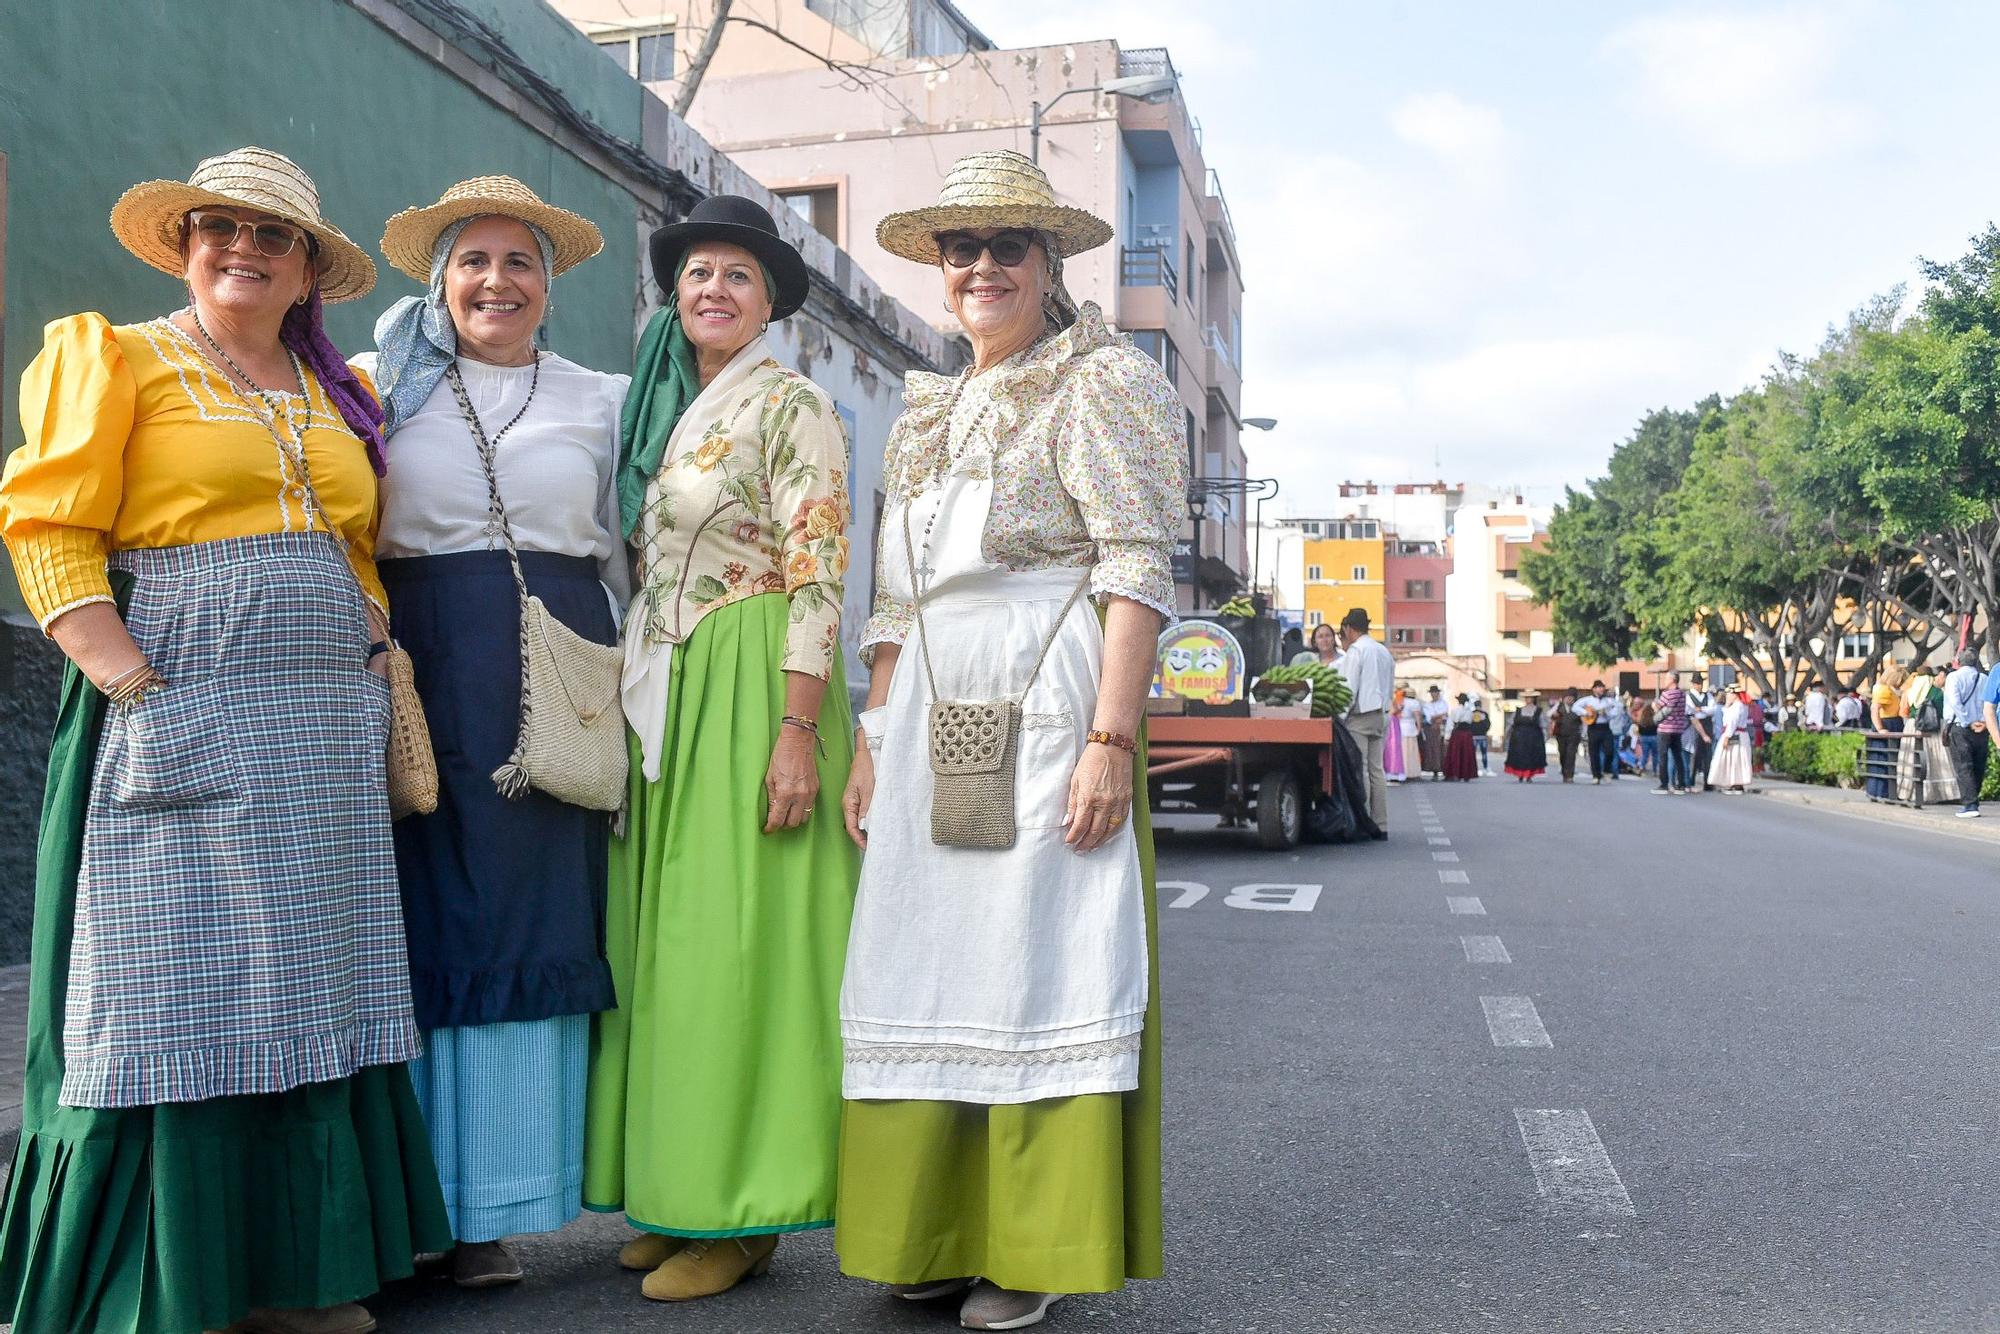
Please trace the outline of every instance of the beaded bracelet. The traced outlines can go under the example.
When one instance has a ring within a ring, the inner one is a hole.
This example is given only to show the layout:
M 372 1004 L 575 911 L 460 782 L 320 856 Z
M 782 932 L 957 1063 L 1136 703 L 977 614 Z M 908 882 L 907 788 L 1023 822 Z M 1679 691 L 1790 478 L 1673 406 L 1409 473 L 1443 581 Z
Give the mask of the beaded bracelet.
M 1136 741 L 1131 737 L 1102 730 L 1090 730 L 1086 736 L 1086 742 L 1105 744 L 1129 753 L 1136 753 Z

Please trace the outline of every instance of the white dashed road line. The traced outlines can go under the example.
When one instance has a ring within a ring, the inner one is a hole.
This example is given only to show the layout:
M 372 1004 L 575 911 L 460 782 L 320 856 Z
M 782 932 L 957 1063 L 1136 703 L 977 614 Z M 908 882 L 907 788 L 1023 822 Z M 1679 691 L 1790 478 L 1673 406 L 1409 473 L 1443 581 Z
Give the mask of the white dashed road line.
M 1441 869 L 1438 873 L 1440 882 L 1446 884 L 1469 884 L 1469 874 L 1463 870 Z
M 1553 1043 L 1530 998 L 1523 996 L 1482 996 L 1480 1000 L 1489 1028 L 1493 1045 L 1497 1047 L 1528 1047 L 1551 1048 Z
M 1538 1192 L 1550 1210 L 1601 1216 L 1636 1217 L 1636 1210 L 1586 1111 L 1579 1109 L 1516 1109 L 1514 1114 L 1535 1178 Z
M 1489 935 L 1479 936 L 1464 936 L 1460 938 L 1467 962 L 1505 964 L 1513 962 L 1500 937 Z
M 1451 847 L 1451 840 L 1447 837 L 1432 836 L 1427 838 L 1427 844 L 1434 846 Z
M 1447 896 L 1448 911 L 1453 915 L 1486 915 L 1486 911 L 1480 899 L 1475 896 Z
M 1434 850 L 1430 853 L 1434 862 L 1447 863 L 1456 863 L 1461 859 L 1457 851 L 1440 851 Z

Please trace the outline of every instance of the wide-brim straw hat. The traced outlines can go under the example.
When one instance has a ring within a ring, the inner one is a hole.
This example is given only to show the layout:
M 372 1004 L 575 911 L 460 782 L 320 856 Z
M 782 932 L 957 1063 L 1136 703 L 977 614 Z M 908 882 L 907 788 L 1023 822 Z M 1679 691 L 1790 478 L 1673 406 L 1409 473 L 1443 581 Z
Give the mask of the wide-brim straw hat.
M 934 206 L 892 214 L 878 224 L 877 242 L 890 253 L 916 262 L 934 265 L 940 260 L 936 236 L 945 231 L 1008 227 L 1033 229 L 1053 238 L 1059 257 L 1066 258 L 1110 241 L 1114 227 L 1086 210 L 1061 204 L 1046 174 L 1030 158 L 1009 149 L 973 153 L 953 163 Z
M 484 215 L 499 215 L 535 225 L 548 236 L 553 250 L 552 278 L 602 251 L 603 237 L 596 225 L 574 212 L 546 203 L 529 187 L 511 176 L 491 175 L 467 179 L 451 186 L 435 204 L 400 211 L 387 221 L 380 245 L 391 266 L 426 286 L 430 283 L 433 252 L 438 236 L 455 221 Z
M 323 301 L 333 303 L 361 297 L 374 286 L 377 270 L 366 252 L 321 215 L 320 195 L 311 177 L 284 155 L 257 147 L 247 147 L 201 161 L 187 181 L 151 180 L 129 188 L 114 205 L 109 222 L 116 237 L 130 252 L 151 266 L 178 279 L 186 274 L 180 229 L 187 212 L 204 206 L 246 208 L 278 217 L 305 230 L 317 243 L 317 284 Z

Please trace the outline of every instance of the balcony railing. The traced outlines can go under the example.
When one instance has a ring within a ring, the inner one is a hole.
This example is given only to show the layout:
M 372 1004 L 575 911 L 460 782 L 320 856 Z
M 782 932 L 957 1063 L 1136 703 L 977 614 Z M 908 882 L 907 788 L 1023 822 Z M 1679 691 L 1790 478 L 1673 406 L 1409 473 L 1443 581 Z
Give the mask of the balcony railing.
M 1218 325 L 1211 323 L 1204 327 L 1202 338 L 1205 345 L 1240 373 L 1242 367 L 1237 352 L 1230 344 Z
M 1179 275 L 1166 249 L 1148 247 L 1136 248 L 1126 247 L 1121 252 L 1121 285 L 1128 287 L 1165 287 L 1170 302 L 1177 300 Z
M 1215 169 L 1210 168 L 1207 173 L 1207 195 L 1217 201 L 1224 221 L 1228 227 L 1233 242 L 1237 235 L 1227 202 L 1220 183 L 1219 176 Z
M 1123 49 L 1119 54 L 1119 77 L 1132 77 L 1160 75 L 1171 75 L 1177 78 L 1177 72 L 1172 65 L 1168 47 Z

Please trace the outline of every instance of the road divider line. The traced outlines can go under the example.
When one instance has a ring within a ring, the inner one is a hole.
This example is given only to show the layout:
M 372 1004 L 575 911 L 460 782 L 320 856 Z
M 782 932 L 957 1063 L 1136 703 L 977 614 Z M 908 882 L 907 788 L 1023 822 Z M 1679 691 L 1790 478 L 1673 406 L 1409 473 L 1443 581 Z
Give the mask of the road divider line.
M 1597 1216 L 1636 1217 L 1636 1210 L 1626 1188 L 1609 1157 L 1587 1111 L 1579 1109 L 1516 1109 L 1514 1113 L 1541 1198 L 1551 1210 Z
M 1468 963 L 1507 964 L 1513 962 L 1500 937 L 1489 935 L 1459 937 Z
M 1431 856 L 1434 862 L 1447 863 L 1454 863 L 1460 860 L 1459 854 L 1455 851 L 1432 851 Z
M 1469 884 L 1469 874 L 1463 870 L 1442 869 L 1438 871 L 1440 882 L 1446 884 Z
M 1452 915 L 1486 915 L 1480 898 L 1473 896 L 1447 896 L 1448 909 Z
M 1481 996 L 1480 1000 L 1489 1028 L 1493 1045 L 1497 1047 L 1530 1047 L 1551 1048 L 1553 1043 L 1531 999 L 1524 996 Z
M 1447 847 L 1451 846 L 1451 840 L 1447 837 L 1432 836 L 1427 839 L 1428 843 L 1433 846 L 1438 846 Z

